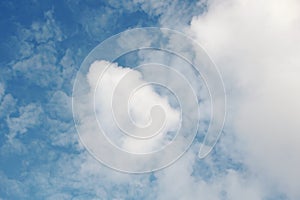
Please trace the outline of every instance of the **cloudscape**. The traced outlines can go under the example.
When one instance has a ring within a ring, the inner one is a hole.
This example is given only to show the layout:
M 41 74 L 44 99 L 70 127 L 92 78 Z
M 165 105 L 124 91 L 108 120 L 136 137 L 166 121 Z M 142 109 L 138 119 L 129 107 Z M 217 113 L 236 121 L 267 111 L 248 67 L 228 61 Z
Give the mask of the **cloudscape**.
M 137 199 L 188 200 L 192 199 L 215 200 L 300 200 L 300 36 L 300 0 L 191 0 L 187 1 L 171 0 L 160 1 L 152 0 L 140 0 L 36 1 L 32 0 L 20 1 L 13 0 L 0 2 L 0 24 L 1 30 L 0 47 L 0 199 Z

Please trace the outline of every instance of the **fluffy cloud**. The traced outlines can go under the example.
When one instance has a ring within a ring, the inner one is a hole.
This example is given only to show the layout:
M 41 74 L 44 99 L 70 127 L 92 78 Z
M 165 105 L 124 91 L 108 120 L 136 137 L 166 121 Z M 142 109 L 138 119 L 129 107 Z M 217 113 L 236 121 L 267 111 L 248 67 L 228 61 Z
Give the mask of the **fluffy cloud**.
M 170 139 L 167 133 L 171 131 L 176 131 L 179 125 L 180 119 L 180 112 L 170 106 L 167 97 L 163 97 L 155 92 L 151 85 L 147 85 L 147 82 L 142 80 L 142 74 L 138 71 L 128 68 L 123 68 L 115 64 L 111 64 L 105 61 L 96 61 L 91 66 L 87 75 L 89 83 L 91 87 L 91 93 L 95 93 L 95 111 L 98 118 L 99 122 L 107 136 L 117 143 L 124 150 L 136 153 L 145 153 L 157 150 L 167 143 Z M 121 112 L 117 112 L 114 110 L 114 106 L 119 105 L 124 105 L 123 102 L 128 105 L 128 111 Z M 156 115 L 153 112 L 153 107 L 158 106 L 163 109 L 164 115 Z M 120 128 L 128 133 L 133 135 L 135 137 L 127 137 L 124 133 L 120 132 Z M 147 129 L 142 129 L 148 127 L 153 127 L 148 131 L 150 135 L 144 135 Z M 122 87 L 121 93 L 117 93 L 117 87 Z M 140 137 L 152 137 L 144 140 L 137 139 Z M 110 66 L 105 72 L 104 70 L 109 64 Z M 126 93 L 128 94 L 129 99 L 126 99 Z M 113 99 L 117 99 L 114 105 Z M 125 77 L 126 77 L 126 81 L 121 80 Z M 152 133 L 151 130 L 156 131 L 156 133 Z M 160 121 L 164 122 L 164 124 L 160 124 Z M 130 91 L 132 88 L 136 88 L 134 90 Z M 115 111 L 114 116 L 111 114 Z
M 275 187 L 279 187 L 292 199 L 300 198 L 299 188 L 299 178 L 300 158 L 296 153 L 300 151 L 299 134 L 300 126 L 298 121 L 300 117 L 300 78 L 300 59 L 299 55 L 300 49 L 299 43 L 300 25 L 300 5 L 299 1 L 293 0 L 281 1 L 277 0 L 257 1 L 228 0 L 224 1 L 215 0 L 210 2 L 207 13 L 193 18 L 191 25 L 191 32 L 206 49 L 219 67 L 223 76 L 228 91 L 230 123 L 238 139 L 236 144 L 244 154 L 244 163 L 248 165 L 250 169 L 263 176 L 267 177 L 264 182 Z

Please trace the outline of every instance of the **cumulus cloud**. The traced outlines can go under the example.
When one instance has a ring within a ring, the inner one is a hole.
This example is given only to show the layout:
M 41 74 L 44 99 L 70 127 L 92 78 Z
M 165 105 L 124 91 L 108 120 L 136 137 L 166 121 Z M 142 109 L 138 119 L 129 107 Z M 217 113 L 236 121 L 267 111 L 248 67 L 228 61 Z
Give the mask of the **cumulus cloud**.
M 264 181 L 267 185 L 278 187 L 286 193 L 289 198 L 296 199 L 300 197 L 298 181 L 300 164 L 300 158 L 296 153 L 300 151 L 299 134 L 300 127 L 298 120 L 300 116 L 300 81 L 299 77 L 300 73 L 299 41 L 300 25 L 300 2 L 293 0 L 281 1 L 277 0 L 257 1 L 228 0 L 224 1 L 214 0 L 209 2 L 208 12 L 202 15 L 193 18 L 190 28 L 193 35 L 205 47 L 220 69 L 228 91 L 230 124 L 233 128 L 232 132 L 238 137 L 237 145 L 243 153 L 245 163 L 249 166 L 250 170 L 268 178 Z
M 105 61 L 95 61 L 90 67 L 89 72 L 87 75 L 89 83 L 91 87 L 91 93 L 95 93 L 95 110 L 100 126 L 102 126 L 105 133 L 122 148 L 127 151 L 138 153 L 145 153 L 157 150 L 161 145 L 165 145 L 170 139 L 167 133 L 175 130 L 179 127 L 180 119 L 180 112 L 177 110 L 171 107 L 166 96 L 164 97 L 155 92 L 154 88 L 142 79 L 142 74 L 138 71 L 128 68 L 123 68 L 114 63 L 112 64 Z M 119 105 L 123 105 L 128 103 L 128 110 L 121 110 L 124 112 L 117 112 L 114 110 L 114 106 Z M 153 107 L 160 106 L 163 110 L 165 117 L 162 115 L 153 115 Z M 149 131 L 149 135 L 143 136 L 147 130 L 142 128 L 153 126 Z M 126 131 L 134 137 L 129 137 L 121 131 Z M 120 87 L 122 85 L 121 93 L 117 92 L 116 87 Z M 144 137 L 150 137 L 146 140 L 140 140 Z M 121 80 L 126 76 L 129 77 L 124 81 Z M 130 96 L 126 100 L 126 93 Z M 113 99 L 117 99 L 114 105 Z M 160 124 L 160 121 L 164 121 L 164 124 Z M 107 66 L 110 67 L 105 71 L 104 71 Z M 132 87 L 135 89 L 131 91 Z M 141 127 L 143 131 L 141 132 Z

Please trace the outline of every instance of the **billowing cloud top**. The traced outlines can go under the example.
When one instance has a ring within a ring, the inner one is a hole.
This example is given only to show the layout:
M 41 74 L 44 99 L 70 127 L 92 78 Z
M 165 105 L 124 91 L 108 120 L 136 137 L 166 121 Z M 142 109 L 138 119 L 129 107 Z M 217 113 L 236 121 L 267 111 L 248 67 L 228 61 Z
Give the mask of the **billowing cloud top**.
M 91 87 L 91 94 L 95 96 L 95 110 L 99 124 L 110 139 L 126 151 L 137 153 L 148 153 L 157 150 L 170 141 L 171 137 L 166 134 L 169 132 L 177 130 L 180 124 L 180 111 L 171 107 L 166 96 L 163 97 L 156 93 L 151 85 L 142 79 L 142 75 L 140 72 L 133 69 L 121 67 L 114 63 L 110 63 L 106 61 L 96 61 L 91 65 L 87 75 L 88 81 Z M 163 109 L 164 115 L 150 115 L 154 106 L 158 106 Z M 125 112 L 115 112 L 113 102 L 119 105 L 127 104 Z M 138 127 L 154 126 L 145 134 L 145 129 L 141 132 Z M 121 93 L 116 92 L 116 88 L 119 84 L 122 85 Z M 122 132 L 123 129 L 126 133 L 134 137 L 130 137 Z M 127 75 L 127 80 L 123 81 L 121 80 Z M 159 123 L 153 124 L 155 121 L 164 123 L 162 124 Z M 128 99 L 126 97 L 126 93 L 130 95 Z M 131 88 L 135 88 L 136 89 L 130 92 Z M 145 137 L 145 140 L 139 140 L 144 137 Z M 116 102 L 112 101 L 116 98 Z

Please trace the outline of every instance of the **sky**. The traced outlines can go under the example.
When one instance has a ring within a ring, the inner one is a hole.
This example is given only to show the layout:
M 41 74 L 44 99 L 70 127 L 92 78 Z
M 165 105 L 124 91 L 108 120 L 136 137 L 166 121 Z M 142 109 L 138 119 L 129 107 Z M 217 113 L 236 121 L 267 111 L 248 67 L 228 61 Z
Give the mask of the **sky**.
M 157 1 L 153 0 L 61 1 L 0 1 L 0 200 L 17 199 L 171 199 L 236 200 L 240 199 L 259 200 L 300 200 L 300 122 L 300 11 L 300 2 L 296 0 L 201 0 L 183 1 L 175 0 Z M 220 125 L 225 119 L 219 139 L 210 153 L 203 158 L 199 158 L 199 149 L 204 143 L 212 119 Z M 109 43 L 99 52 L 102 42 L 118 33 L 144 27 L 163 27 L 177 32 L 165 32 L 159 37 L 152 31 L 118 35 L 116 44 Z M 116 151 L 109 152 L 94 127 L 98 122 L 107 133 L 108 140 L 127 152 L 124 157 Z M 175 54 L 165 51 L 141 49 L 114 60 L 107 59 L 116 52 L 121 52 L 125 49 L 137 48 L 143 45 L 175 50 Z M 147 154 L 154 156 L 140 162 L 126 155 Z M 135 136 L 146 133 L 147 140 L 140 141 L 133 137 L 124 136 L 123 132 L 129 132 Z M 205 60 L 199 75 L 192 70 L 193 64 Z M 106 66 L 110 67 L 99 82 L 99 76 Z M 171 146 L 171 151 L 160 154 L 167 145 Z M 226 119 L 223 111 L 222 103 L 226 103 Z M 177 140 L 173 140 L 176 130 L 180 130 Z M 142 129 L 153 122 L 152 129 Z M 154 79 L 157 86 L 148 85 Z M 154 129 L 158 135 L 149 135 Z M 163 128 L 156 130 L 160 125 L 164 121 Z M 130 118 L 123 116 L 130 113 Z M 115 119 L 120 123 L 115 126 Z

